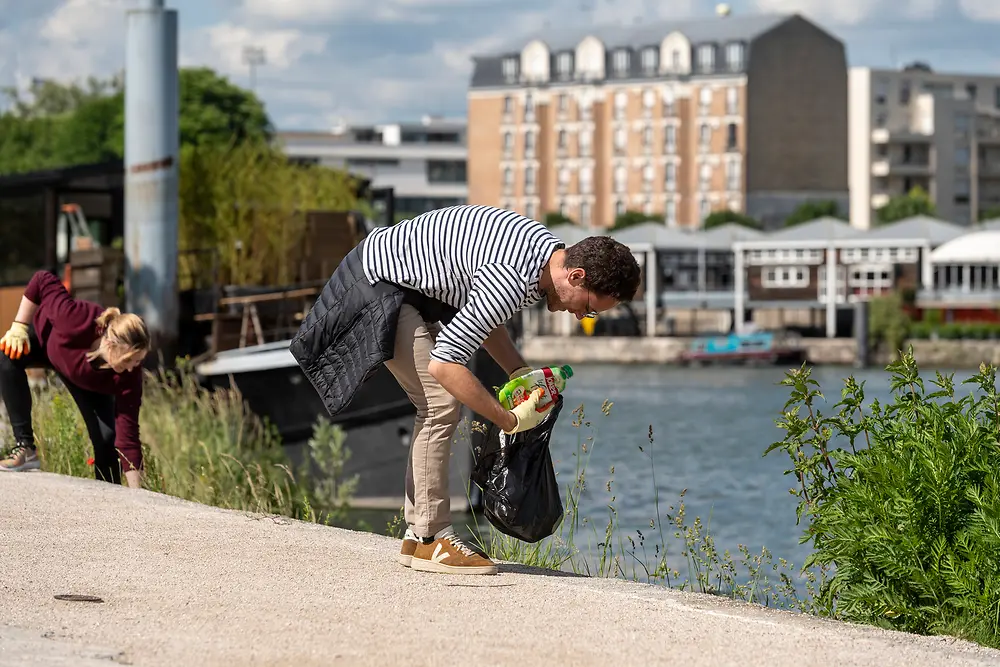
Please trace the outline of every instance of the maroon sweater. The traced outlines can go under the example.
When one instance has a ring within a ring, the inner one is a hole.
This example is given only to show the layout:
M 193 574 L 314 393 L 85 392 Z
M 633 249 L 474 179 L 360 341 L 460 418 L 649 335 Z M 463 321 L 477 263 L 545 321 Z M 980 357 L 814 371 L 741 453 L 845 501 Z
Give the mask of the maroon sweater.
M 27 299 L 38 306 L 33 322 L 37 336 L 53 368 L 72 384 L 88 391 L 115 396 L 115 444 L 123 470 L 142 469 L 142 453 L 139 436 L 139 416 L 141 403 L 143 376 L 141 367 L 120 374 L 111 369 L 99 369 L 85 358 L 98 336 L 96 320 L 105 308 L 95 303 L 72 298 L 56 275 L 48 271 L 37 271 L 23 293 Z

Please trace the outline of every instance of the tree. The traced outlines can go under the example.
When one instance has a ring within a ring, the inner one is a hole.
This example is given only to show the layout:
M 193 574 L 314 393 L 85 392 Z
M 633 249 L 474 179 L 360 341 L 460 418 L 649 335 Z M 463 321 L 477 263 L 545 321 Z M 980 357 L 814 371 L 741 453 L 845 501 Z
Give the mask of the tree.
M 703 229 L 709 229 L 729 223 L 735 223 L 749 228 L 758 229 L 762 228 L 760 222 L 753 218 L 744 214 L 728 209 L 711 212 L 705 219 L 703 225 Z
M 627 210 L 615 217 L 613 229 L 619 230 L 647 222 L 663 222 L 662 216 L 658 216 L 637 211 L 631 210 Z
M 936 208 L 927 192 L 919 187 L 914 187 L 907 194 L 894 197 L 882 207 L 877 210 L 877 217 L 880 224 L 885 224 L 920 215 L 931 216 L 936 216 Z
M 573 220 L 561 212 L 555 211 L 546 213 L 541 221 L 545 226 L 550 228 L 556 226 L 566 224 L 575 224 Z
M 90 79 L 84 87 L 76 83 L 62 84 L 51 81 L 35 82 L 29 99 L 10 89 L 4 90 L 10 102 L 10 109 L 0 116 L 0 174 L 95 162 L 124 157 L 125 97 L 122 80 L 119 76 L 106 81 Z M 273 128 L 262 103 L 251 91 L 243 90 L 208 68 L 186 68 L 179 71 L 179 136 L 181 146 L 227 145 L 231 142 L 270 140 L 273 136 Z
M 846 217 L 840 213 L 838 203 L 832 200 L 821 200 L 819 201 L 806 201 L 799 205 L 785 220 L 785 226 L 789 227 L 824 217 L 829 217 L 847 220 Z

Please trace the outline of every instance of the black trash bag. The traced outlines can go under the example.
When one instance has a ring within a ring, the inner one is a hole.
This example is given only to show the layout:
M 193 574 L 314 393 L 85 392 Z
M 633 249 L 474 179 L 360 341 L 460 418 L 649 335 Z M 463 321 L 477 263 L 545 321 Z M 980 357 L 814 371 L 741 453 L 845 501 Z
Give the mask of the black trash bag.
M 505 534 L 528 543 L 535 543 L 553 534 L 563 518 L 563 505 L 549 449 L 551 434 L 563 405 L 561 394 L 541 424 L 532 429 L 509 435 L 504 433 L 495 425 L 491 425 L 487 434 L 474 449 L 475 461 L 471 478 L 483 491 L 483 507 L 485 516 L 496 529 Z

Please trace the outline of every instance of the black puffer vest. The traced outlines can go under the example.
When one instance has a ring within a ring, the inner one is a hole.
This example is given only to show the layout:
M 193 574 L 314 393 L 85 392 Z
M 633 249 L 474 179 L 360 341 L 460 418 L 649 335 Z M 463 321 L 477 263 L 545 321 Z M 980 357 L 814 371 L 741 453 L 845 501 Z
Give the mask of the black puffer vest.
M 385 362 L 393 358 L 398 316 L 404 302 L 414 306 L 427 322 L 449 322 L 457 310 L 453 307 L 409 289 L 383 281 L 369 286 L 362 262 L 365 240 L 346 255 L 327 283 L 290 344 L 290 352 L 318 393 L 327 411 L 332 417 L 348 406 L 363 383 Z

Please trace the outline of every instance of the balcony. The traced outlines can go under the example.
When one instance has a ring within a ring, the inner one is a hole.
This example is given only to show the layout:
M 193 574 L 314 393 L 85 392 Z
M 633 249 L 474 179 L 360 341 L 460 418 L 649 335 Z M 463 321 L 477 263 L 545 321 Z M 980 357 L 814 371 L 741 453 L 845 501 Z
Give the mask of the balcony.
M 875 144 L 904 143 L 930 144 L 933 138 L 933 135 L 915 131 L 910 129 L 903 129 L 891 130 L 887 128 L 874 128 L 871 134 L 871 141 Z
M 873 176 L 880 177 L 884 177 L 891 174 L 901 176 L 931 176 L 933 167 L 929 162 L 906 161 L 898 159 L 891 159 L 883 158 L 873 162 L 871 172 Z

